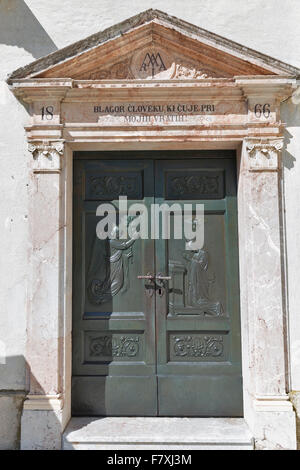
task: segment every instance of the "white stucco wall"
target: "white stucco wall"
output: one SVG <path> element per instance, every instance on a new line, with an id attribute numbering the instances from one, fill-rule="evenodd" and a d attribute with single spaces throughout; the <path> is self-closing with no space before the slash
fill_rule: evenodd
<path id="1" fill-rule="evenodd" d="M 298 67 L 300 67 L 300 2 L 296 0 L 254 0 L 250 2 L 237 0 L 190 0 L 186 2 L 179 0 L 131 0 L 127 3 L 122 0 L 50 0 L 0 0 L 0 11 L 0 130 L 0 209 L 1 217 L 0 270 L 0 395 L 12 390 L 25 390 L 25 366 L 24 361 L 26 330 L 27 251 L 28 247 L 27 216 L 27 191 L 28 177 L 24 127 L 27 120 L 26 109 L 18 103 L 4 82 L 6 75 L 15 69 L 53 51 L 108 27 L 148 8 L 157 8 L 211 31 Z M 298 284 L 300 265 L 300 165 L 297 161 L 300 144 L 300 108 L 289 102 L 282 106 L 282 120 L 288 124 L 287 135 L 287 151 L 284 156 L 285 174 L 285 211 L 287 250 L 287 273 L 288 289 L 287 306 L 289 310 L 289 333 L 292 340 L 290 370 L 291 390 L 300 390 L 300 289 Z M 2 405 L 7 414 L 11 413 L 11 404 L 7 407 L 6 397 Z M 17 425 L 15 435 L 11 439 L 11 446 L 16 445 Z"/>

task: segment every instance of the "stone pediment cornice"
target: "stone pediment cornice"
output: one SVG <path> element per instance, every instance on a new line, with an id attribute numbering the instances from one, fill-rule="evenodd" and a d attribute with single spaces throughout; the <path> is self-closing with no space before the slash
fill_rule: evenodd
<path id="1" fill-rule="evenodd" d="M 178 139 L 235 146 L 245 138 L 255 138 L 261 136 L 276 138 L 282 134 L 283 125 L 280 118 L 280 101 L 287 99 L 297 87 L 297 78 L 300 74 L 300 70 L 275 60 L 158 11 L 149 10 L 107 30 L 54 53 L 18 70 L 11 75 L 8 82 L 15 95 L 21 100 L 29 104 L 30 123 L 25 128 L 29 142 L 67 141 L 77 145 L 88 141 L 96 145 L 101 142 L 136 139 L 148 141 L 170 139 Z M 50 162 L 44 149 L 41 154 L 46 164 Z"/>
<path id="2" fill-rule="evenodd" d="M 226 78 L 232 78 L 236 76 L 271 76 L 296 77 L 300 76 L 300 70 L 294 67 L 255 51 L 222 37 L 156 10 L 148 10 L 102 32 L 98 33 L 55 52 L 13 72 L 8 79 L 8 83 L 12 85 L 18 80 L 38 78 L 51 79 L 70 78 L 74 80 L 105 80 L 111 81 L 126 80 L 199 80 Z"/>
<path id="3" fill-rule="evenodd" d="M 289 97 L 297 87 L 297 80 L 291 77 L 275 76 L 236 77 L 229 79 L 222 78 L 180 80 L 129 80 L 125 82 L 121 80 L 84 80 L 35 78 L 15 80 L 11 88 L 15 95 L 24 102 L 43 101 L 47 99 L 67 102 L 104 100 L 132 99 L 134 93 L 134 99 L 146 100 L 148 99 L 167 100 L 177 99 L 180 92 L 180 99 L 204 99 L 238 101 L 261 97 L 272 99 L 279 102 Z"/>

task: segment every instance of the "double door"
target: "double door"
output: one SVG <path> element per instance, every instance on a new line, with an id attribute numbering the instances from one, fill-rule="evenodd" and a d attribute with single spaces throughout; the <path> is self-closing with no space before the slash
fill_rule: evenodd
<path id="1" fill-rule="evenodd" d="M 77 154 L 74 163 L 73 271 L 73 357 L 72 402 L 73 415 L 130 416 L 242 416 L 242 390 L 238 274 L 236 186 L 235 160 L 231 157 L 202 156 L 199 152 L 168 153 L 147 154 Z M 129 225 L 139 216 L 148 232 L 148 237 L 136 238 L 129 234 L 121 239 L 119 228 L 120 195 L 127 196 L 128 209 L 134 204 L 140 204 L 136 217 L 129 213 L 125 219 Z M 190 250 L 184 224 L 190 223 L 192 227 L 200 221 L 195 204 L 204 206 L 204 245 Z M 96 228 L 108 213 L 98 209 L 104 203 L 115 210 L 116 222 L 108 227 L 110 234 L 107 239 L 99 239 Z M 159 208 L 163 204 L 171 209 L 163 217 Z M 163 223 L 168 229 L 163 235 Z"/>

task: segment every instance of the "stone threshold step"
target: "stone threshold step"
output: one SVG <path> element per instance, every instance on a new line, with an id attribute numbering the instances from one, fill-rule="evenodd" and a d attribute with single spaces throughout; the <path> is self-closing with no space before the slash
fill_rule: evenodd
<path id="1" fill-rule="evenodd" d="M 253 450 L 253 438 L 249 429 L 243 418 L 199 418 L 153 417 L 99 417 L 93 418 L 79 417 L 71 419 L 63 435 L 63 441 L 62 445 L 64 450 L 165 450 L 191 450 L 195 449 L 206 450 Z"/>

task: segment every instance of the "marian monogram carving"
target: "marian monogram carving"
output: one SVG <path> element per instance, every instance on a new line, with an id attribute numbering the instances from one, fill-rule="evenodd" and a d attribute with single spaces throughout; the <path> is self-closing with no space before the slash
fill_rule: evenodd
<path id="1" fill-rule="evenodd" d="M 155 53 L 151 52 L 151 53 L 147 52 L 146 53 L 140 68 L 140 72 L 144 72 L 148 73 L 149 70 L 151 70 L 151 74 L 153 78 L 157 72 L 159 72 L 167 70 L 162 58 L 160 52 Z"/>
<path id="2" fill-rule="evenodd" d="M 160 47 L 152 46 L 138 51 L 132 55 L 131 60 L 131 70 L 134 78 L 139 79 L 166 79 L 170 78 L 174 73 L 175 68 L 174 61 L 173 57 L 167 51 Z"/>
<path id="3" fill-rule="evenodd" d="M 89 349 L 89 355 L 92 357 L 102 357 L 100 356 L 109 357 L 136 357 L 139 352 L 139 336 L 123 336 L 115 337 L 111 335 L 104 335 L 102 336 L 98 336 L 94 338 L 90 338 Z"/>
<path id="4" fill-rule="evenodd" d="M 180 335 L 176 336 L 171 336 L 171 342 L 174 355 L 178 357 L 211 357 L 215 358 L 223 356 L 224 348 L 223 340 L 223 336 L 189 335 Z"/>

